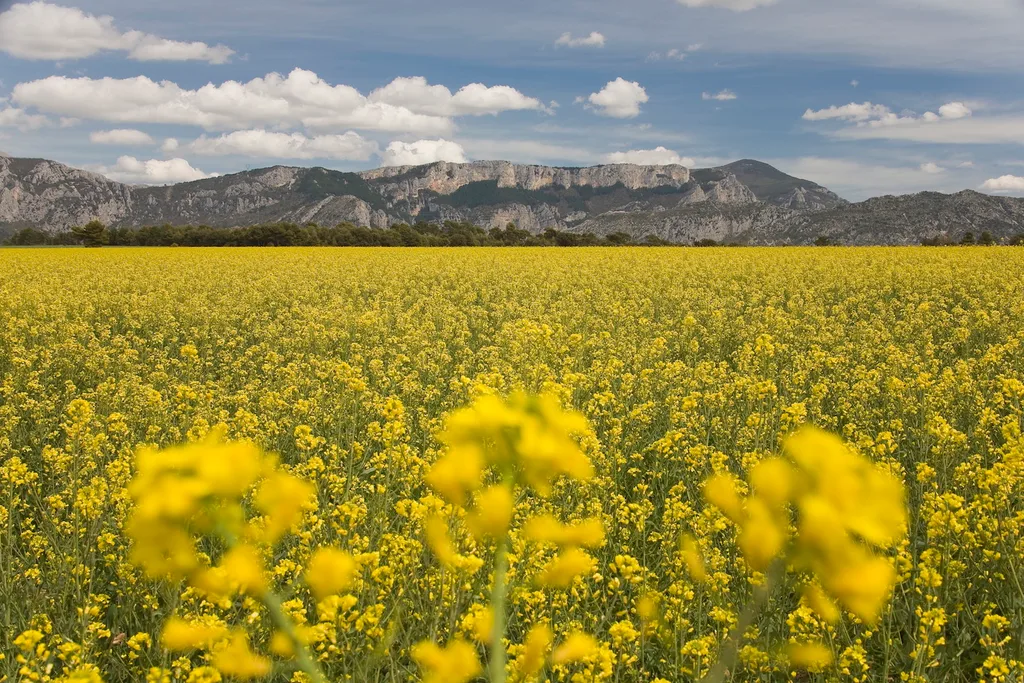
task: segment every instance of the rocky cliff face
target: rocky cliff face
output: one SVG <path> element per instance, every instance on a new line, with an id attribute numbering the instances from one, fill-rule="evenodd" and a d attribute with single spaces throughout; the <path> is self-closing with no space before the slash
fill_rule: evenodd
<path id="1" fill-rule="evenodd" d="M 915 244 L 925 237 L 946 236 L 956 240 L 965 232 L 991 232 L 997 239 L 1024 233 L 1024 200 L 991 197 L 972 192 L 949 195 L 926 193 L 904 197 L 883 197 L 852 205 L 818 184 L 789 176 L 761 162 L 746 159 L 720 168 L 691 170 L 678 166 L 607 165 L 584 168 L 563 168 L 495 162 L 439 163 L 413 167 L 383 168 L 356 174 L 317 168 L 273 167 L 164 187 L 134 187 L 51 161 L 0 156 L 0 238 L 19 227 L 38 227 L 59 232 L 97 217 L 112 226 L 127 227 L 168 223 L 231 226 L 280 221 L 329 225 L 346 222 L 377 228 L 418 221 L 457 221 L 498 228 L 511 223 L 537 234 L 549 228 L 600 234 L 625 232 L 639 239 L 650 234 L 679 243 L 705 239 L 756 244 L 811 243 L 822 237 L 844 244 Z"/>
<path id="2" fill-rule="evenodd" d="M 54 162 L 35 159 L 20 159 L 2 155 L 0 159 L 0 223 L 15 226 L 51 226 L 62 229 L 96 218 L 108 223 L 118 223 L 132 212 L 133 195 L 129 187 L 96 174 L 71 168 Z"/>
<path id="3" fill-rule="evenodd" d="M 596 187 L 609 187 L 620 184 L 629 189 L 649 188 L 666 186 L 681 187 L 691 180 L 689 170 L 679 165 L 659 166 L 643 166 L 628 164 L 619 164 L 579 168 L 566 168 L 515 164 L 505 161 L 480 161 L 469 163 L 439 162 L 422 166 L 387 167 L 364 172 L 359 175 L 373 183 L 383 195 L 394 202 L 413 201 L 424 191 L 440 195 L 448 195 L 472 183 L 494 181 L 499 188 L 518 188 L 532 191 L 551 187 L 568 188 L 583 186 Z"/>

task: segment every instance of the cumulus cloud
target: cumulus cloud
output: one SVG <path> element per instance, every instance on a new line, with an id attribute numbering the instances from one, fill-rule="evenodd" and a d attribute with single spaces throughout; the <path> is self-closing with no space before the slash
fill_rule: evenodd
<path id="1" fill-rule="evenodd" d="M 938 113 L 940 118 L 952 120 L 964 118 L 968 117 L 972 115 L 972 110 L 965 104 L 961 102 L 952 102 L 941 106 Z"/>
<path id="2" fill-rule="evenodd" d="M 612 81 L 608 82 L 604 88 L 596 93 L 592 93 L 587 99 L 587 108 L 595 109 L 600 115 L 618 118 L 632 118 L 638 116 L 641 112 L 640 105 L 649 101 L 649 97 L 643 87 L 638 82 L 630 82 L 620 77 Z"/>
<path id="3" fill-rule="evenodd" d="M 709 100 L 718 101 L 729 101 L 737 99 L 737 95 L 731 90 L 726 89 L 716 93 L 702 92 L 702 100 L 709 101 Z"/>
<path id="4" fill-rule="evenodd" d="M 575 37 L 569 32 L 565 32 L 556 40 L 555 45 L 573 48 L 582 47 L 593 47 L 604 48 L 606 40 L 604 35 L 595 31 L 584 37 Z"/>
<path id="5" fill-rule="evenodd" d="M 163 142 L 161 146 L 161 150 L 166 153 L 172 153 L 176 151 L 179 147 L 179 143 L 177 139 L 173 138 L 166 138 Z"/>
<path id="6" fill-rule="evenodd" d="M 133 145 L 138 146 L 155 144 L 153 138 L 145 132 L 133 129 L 115 129 L 106 131 L 96 131 L 91 133 L 89 138 L 92 143 L 98 144 L 121 145 Z"/>
<path id="7" fill-rule="evenodd" d="M 869 102 L 860 104 L 852 103 L 841 106 L 833 106 L 826 109 L 816 110 L 807 109 L 803 115 L 803 120 L 817 121 L 837 119 L 847 121 L 863 121 L 884 116 L 890 113 L 890 109 L 883 105 L 876 105 Z"/>
<path id="8" fill-rule="evenodd" d="M 920 170 L 926 173 L 931 174 L 938 174 L 943 173 L 947 170 L 945 168 L 933 162 L 927 162 L 920 165 Z"/>
<path id="9" fill-rule="evenodd" d="M 853 79 L 855 80 L 851 80 L 850 85 L 855 88 L 859 86 L 860 84 L 859 80 Z"/>
<path id="10" fill-rule="evenodd" d="M 693 158 L 680 156 L 677 152 L 658 145 L 655 149 L 643 150 L 634 150 L 611 153 L 605 156 L 605 160 L 609 163 L 618 164 L 657 165 L 681 165 L 691 168 L 697 165 Z"/>
<path id="11" fill-rule="evenodd" d="M 954 144 L 1024 144 L 1024 116 L 1018 115 L 976 116 L 974 110 L 978 105 L 958 101 L 944 104 L 935 112 L 928 111 L 921 115 L 911 112 L 894 113 L 889 107 L 868 102 L 861 104 L 855 103 L 816 111 L 808 109 L 802 117 L 808 121 L 841 120 L 854 124 L 837 130 L 824 131 L 827 135 L 842 139 L 882 139 Z"/>
<path id="12" fill-rule="evenodd" d="M 537 99 L 528 97 L 510 86 L 487 86 L 478 82 L 463 87 L 454 94 L 444 85 L 430 85 L 424 77 L 400 77 L 385 86 L 371 92 L 368 98 L 370 102 L 386 104 L 407 109 L 418 114 L 446 117 L 472 115 L 498 114 L 505 111 L 528 110 L 544 110 L 545 106 Z"/>
<path id="13" fill-rule="evenodd" d="M 154 159 L 143 161 L 131 156 L 120 156 L 113 167 L 100 166 L 92 168 L 97 172 L 119 182 L 135 184 L 162 185 L 193 181 L 216 176 L 218 174 L 209 174 L 193 167 L 184 159 L 178 158 L 166 160 L 158 160 Z"/>
<path id="14" fill-rule="evenodd" d="M 542 103 L 507 86 L 468 85 L 453 95 L 444 86 L 431 86 L 423 78 L 399 79 L 366 97 L 350 85 L 331 85 L 309 70 L 295 69 L 286 76 L 274 73 L 244 83 L 233 80 L 189 90 L 169 81 L 156 82 L 144 76 L 124 79 L 55 76 L 15 85 L 11 97 L 14 102 L 46 112 L 114 122 L 194 125 L 209 130 L 235 130 L 269 126 L 280 128 L 303 126 L 318 133 L 354 129 L 434 135 L 448 134 L 453 128 L 453 116 L 490 114 L 519 109 L 545 109 Z"/>
<path id="15" fill-rule="evenodd" d="M 397 141 L 391 142 L 381 156 L 384 166 L 401 166 L 426 164 L 441 161 L 464 163 L 468 161 L 463 147 L 457 143 L 443 139 L 429 140 L 424 139 L 413 142 L 405 142 Z"/>
<path id="16" fill-rule="evenodd" d="M 308 137 L 300 133 L 269 132 L 263 129 L 238 131 L 212 138 L 202 136 L 188 146 L 194 154 L 210 156 L 232 155 L 287 159 L 328 159 L 365 161 L 378 152 L 378 144 L 350 131 L 342 134 Z"/>
<path id="17" fill-rule="evenodd" d="M 52 125 L 52 123 L 46 116 L 35 114 L 30 114 L 22 109 L 12 107 L 8 106 L 0 110 L 0 127 L 13 127 L 23 131 L 35 130 Z"/>
<path id="18" fill-rule="evenodd" d="M 203 61 L 215 64 L 225 64 L 235 52 L 224 45 L 211 46 L 202 42 L 184 42 L 171 40 L 138 31 L 121 31 L 115 25 L 112 17 L 87 14 L 76 8 L 64 7 L 40 1 L 14 5 L 0 16 L 0 50 L 18 58 L 54 60 L 77 59 L 92 56 L 103 51 L 119 51 L 127 53 L 128 58 L 139 61 Z"/>
<path id="19" fill-rule="evenodd" d="M 894 113 L 888 106 L 865 103 L 852 103 L 845 105 L 816 111 L 809 109 L 804 112 L 803 119 L 811 121 L 835 119 L 856 122 L 858 126 L 881 127 L 919 123 L 933 123 L 943 121 L 952 121 L 970 117 L 973 113 L 970 107 L 962 102 L 953 102 L 942 105 L 938 113 L 926 112 L 919 117 L 914 112 Z"/>
<path id="20" fill-rule="evenodd" d="M 758 7 L 776 4 L 777 0 L 676 0 L 681 4 L 688 7 L 714 7 L 727 9 L 739 12 L 751 10 Z"/>
<path id="21" fill-rule="evenodd" d="M 994 193 L 1005 194 L 1024 194 L 1024 177 L 1009 175 L 1005 175 L 1000 177 L 987 180 L 982 184 L 981 188 L 986 191 Z"/>

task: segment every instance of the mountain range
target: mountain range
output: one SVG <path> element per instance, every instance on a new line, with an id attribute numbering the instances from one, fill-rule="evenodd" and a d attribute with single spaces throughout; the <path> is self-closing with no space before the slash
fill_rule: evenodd
<path id="1" fill-rule="evenodd" d="M 998 240 L 1024 233 L 1024 199 L 994 197 L 967 190 L 950 196 L 931 192 L 900 196 L 884 196 L 853 204 L 812 181 L 792 177 L 760 161 L 743 160 L 715 168 L 691 170 L 679 165 L 655 166 L 620 164 L 575 168 L 514 164 L 506 161 L 440 162 L 419 166 L 389 167 L 355 173 L 316 168 L 278 166 L 161 187 L 129 185 L 49 160 L 0 157 L 0 238 L 25 226 L 60 232 L 95 218 L 118 228 L 170 223 L 228 227 L 278 221 L 331 225 L 345 221 L 378 229 L 399 223 L 462 221 L 488 227 L 502 227 L 511 222 L 536 234 L 550 227 L 569 232 L 605 235 L 621 231 L 637 239 L 650 235 L 680 243 L 708 240 L 754 244 L 808 244 L 822 239 L 841 244 L 916 244 L 930 238 L 958 239 L 967 232 L 988 232 Z"/>

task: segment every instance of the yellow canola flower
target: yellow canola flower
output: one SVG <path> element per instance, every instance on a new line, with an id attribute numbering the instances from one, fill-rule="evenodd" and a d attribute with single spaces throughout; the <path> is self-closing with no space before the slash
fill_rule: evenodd
<path id="1" fill-rule="evenodd" d="M 201 442 L 160 450 L 144 447 L 136 453 L 136 473 L 128 490 L 136 503 L 134 514 L 145 519 L 185 519 L 193 515 L 202 501 L 210 497 L 241 498 L 267 470 L 269 464 L 255 444 L 243 441 L 220 443 L 218 432 Z"/>
<path id="2" fill-rule="evenodd" d="M 103 678 L 97 666 L 92 664 L 82 664 L 68 671 L 60 680 L 67 683 L 103 683 Z"/>
<path id="3" fill-rule="evenodd" d="M 689 534 L 684 534 L 680 540 L 680 550 L 688 572 L 692 580 L 698 583 L 706 582 L 708 577 L 705 565 L 701 555 L 695 538 Z"/>
<path id="4" fill-rule="evenodd" d="M 544 566 L 538 577 L 538 582 L 544 586 L 563 589 L 569 587 L 577 577 L 594 570 L 594 559 L 584 551 L 578 548 L 569 548 L 559 553 Z"/>
<path id="5" fill-rule="evenodd" d="M 279 540 L 299 522 L 305 512 L 316 508 L 316 491 L 312 484 L 293 475 L 280 471 L 276 471 L 261 483 L 254 499 L 255 506 L 264 514 L 263 539 L 272 543 Z"/>
<path id="6" fill-rule="evenodd" d="M 816 571 L 825 588 L 850 611 L 868 624 L 876 623 L 896 581 L 896 569 L 888 558 L 872 555 L 861 548 L 852 546 L 842 556 L 834 558 L 828 563 L 817 565 Z"/>
<path id="7" fill-rule="evenodd" d="M 743 506 L 739 491 L 739 481 L 733 474 L 715 474 L 704 483 L 703 492 L 707 501 L 716 507 L 728 518 L 733 522 L 739 524 L 743 517 Z"/>
<path id="8" fill-rule="evenodd" d="M 599 646 L 595 638 L 589 634 L 579 633 L 573 633 L 568 636 L 563 643 L 556 648 L 552 654 L 552 662 L 558 666 L 591 658 L 597 653 Z"/>
<path id="9" fill-rule="evenodd" d="M 215 648 L 211 654 L 211 663 L 219 672 L 227 676 L 243 680 L 265 677 L 270 673 L 272 666 L 270 659 L 253 652 L 249 646 L 247 634 L 236 631 L 221 645 Z"/>
<path id="10" fill-rule="evenodd" d="M 437 516 L 431 516 L 424 520 L 423 526 L 426 543 L 437 559 L 443 566 L 452 566 L 458 557 L 448 532 L 448 527 L 445 521 Z"/>
<path id="11" fill-rule="evenodd" d="M 494 624 L 494 612 L 489 606 L 475 605 L 469 611 L 463 618 L 461 622 L 461 626 L 464 631 L 469 631 L 475 641 L 484 644 L 489 643 L 493 634 Z"/>
<path id="12" fill-rule="evenodd" d="M 831 664 L 833 660 L 832 651 L 822 643 L 818 642 L 792 643 L 787 648 L 787 656 L 790 663 L 793 667 L 814 672 L 820 671 Z"/>
<path id="13" fill-rule="evenodd" d="M 412 658 L 420 667 L 423 672 L 423 683 L 466 683 L 479 675 L 482 670 L 476 650 L 469 642 L 455 639 L 443 648 L 431 641 L 423 641 L 413 646 L 411 653 Z"/>
<path id="14" fill-rule="evenodd" d="M 593 465 L 580 448 L 577 439 L 590 433 L 586 419 L 577 412 L 563 410 L 557 397 L 551 394 L 531 395 L 517 391 L 506 399 L 490 394 L 481 395 L 470 406 L 450 413 L 438 438 L 449 450 L 427 474 L 427 483 L 453 503 L 463 505 L 468 493 L 479 487 L 483 470 L 488 464 L 504 471 L 514 471 L 521 480 L 543 496 L 549 495 L 555 479 L 563 474 L 584 482 L 593 476 Z"/>
<path id="15" fill-rule="evenodd" d="M 773 508 L 780 508 L 788 504 L 792 497 L 793 479 L 793 467 L 782 458 L 769 458 L 759 462 L 751 469 L 749 477 L 753 493 Z"/>
<path id="16" fill-rule="evenodd" d="M 426 483 L 450 502 L 457 505 L 464 505 L 468 494 L 480 488 L 485 466 L 485 462 L 478 446 L 474 444 L 462 444 L 457 447 L 450 447 L 448 452 L 435 462 L 425 477 Z"/>
<path id="17" fill-rule="evenodd" d="M 552 644 L 553 636 L 550 628 L 545 622 L 532 627 L 528 633 L 524 642 L 524 648 L 516 661 L 516 667 L 523 679 L 528 679 L 540 672 L 543 667 Z"/>
<path id="18" fill-rule="evenodd" d="M 804 485 L 813 490 L 831 505 L 844 528 L 870 544 L 882 548 L 892 547 L 906 534 L 907 526 L 906 494 L 903 483 L 893 475 L 850 449 L 839 437 L 810 426 L 805 426 L 787 439 L 784 449 L 810 481 Z"/>
<path id="19" fill-rule="evenodd" d="M 305 582 L 318 601 L 346 590 L 350 587 L 355 577 L 357 566 L 355 560 L 352 555 L 337 548 L 321 548 L 314 553 L 307 563 L 305 574 Z"/>
<path id="20" fill-rule="evenodd" d="M 737 541 L 745 559 L 755 571 L 765 571 L 771 563 L 781 552 L 786 542 L 788 533 L 787 522 L 771 509 L 759 498 L 749 498 L 745 506 L 745 518 L 741 526 Z"/>
<path id="21" fill-rule="evenodd" d="M 803 597 L 806 603 L 821 617 L 829 623 L 834 624 L 838 622 L 841 616 L 839 609 L 824 591 L 818 586 L 814 584 L 808 584 L 803 591 Z"/>
<path id="22" fill-rule="evenodd" d="M 264 569 L 263 560 L 256 548 L 250 545 L 243 544 L 231 549 L 221 558 L 220 567 L 241 592 L 258 597 L 268 590 L 268 581 Z"/>
<path id="23" fill-rule="evenodd" d="M 269 586 L 268 579 L 265 573 L 262 558 L 256 548 L 247 544 L 243 544 L 229 550 L 222 557 L 218 566 L 198 571 L 190 578 L 190 582 L 198 589 L 213 599 L 229 598 L 237 592 L 258 597 L 265 593 Z"/>
<path id="24" fill-rule="evenodd" d="M 514 510 L 514 496 L 509 486 L 502 484 L 489 487 L 482 491 L 476 498 L 474 510 L 467 520 L 467 524 L 477 538 L 482 538 L 486 536 L 501 537 L 506 534 L 511 523 Z"/>
<path id="25" fill-rule="evenodd" d="M 268 645 L 269 651 L 275 655 L 282 658 L 290 658 L 294 656 L 295 652 L 295 645 L 291 637 L 281 631 L 275 631 L 272 635 Z"/>
<path id="26" fill-rule="evenodd" d="M 531 541 L 556 544 L 560 546 L 580 546 L 590 548 L 601 547 L 605 541 L 605 533 L 603 524 L 600 519 L 592 518 L 572 524 L 564 525 L 551 515 L 545 514 L 530 518 L 524 525 L 522 531 L 524 537 Z"/>
<path id="27" fill-rule="evenodd" d="M 170 617 L 164 624 L 160 639 L 162 646 L 166 649 L 172 651 L 182 651 L 196 649 L 206 649 L 227 637 L 229 632 L 226 626 L 196 621 L 188 621 L 178 617 Z"/>

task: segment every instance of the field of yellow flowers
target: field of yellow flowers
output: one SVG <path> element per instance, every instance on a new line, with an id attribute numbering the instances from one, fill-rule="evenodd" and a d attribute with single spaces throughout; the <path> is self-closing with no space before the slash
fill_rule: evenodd
<path id="1" fill-rule="evenodd" d="M 237 680 L 465 683 L 474 680 L 664 683 L 668 681 L 1024 681 L 1024 251 L 1016 249 L 622 249 L 140 249 L 0 250 L 0 681 L 215 681 Z"/>

